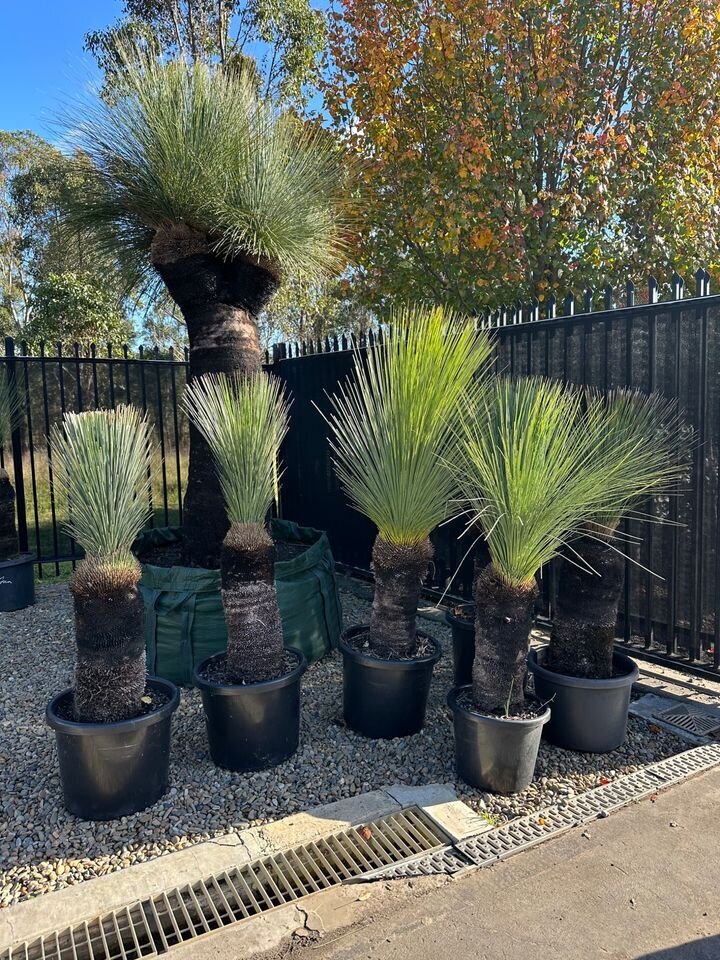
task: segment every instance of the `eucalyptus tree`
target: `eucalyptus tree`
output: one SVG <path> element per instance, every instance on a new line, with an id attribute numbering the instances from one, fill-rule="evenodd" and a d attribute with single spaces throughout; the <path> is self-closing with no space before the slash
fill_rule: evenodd
<path id="1" fill-rule="evenodd" d="M 230 526 L 223 542 L 221 556 L 221 589 L 228 635 L 227 656 L 227 674 L 231 682 L 256 682 L 275 677 L 282 673 L 283 635 L 273 571 L 274 545 L 265 524 L 272 502 L 277 500 L 279 473 L 278 465 L 279 449 L 288 427 L 288 407 L 280 380 L 262 374 L 229 376 L 208 374 L 192 382 L 185 391 L 183 401 L 187 413 L 212 450 Z"/>
<path id="2" fill-rule="evenodd" d="M 17 557 L 19 548 L 15 514 L 15 493 L 8 472 L 4 467 L 0 467 L 0 562 Z M 19 396 L 8 381 L 6 371 L 0 371 L 0 451 L 5 447 L 10 438 L 13 427 L 20 412 L 21 404 Z"/>
<path id="3" fill-rule="evenodd" d="M 471 321 L 438 307 L 415 306 L 398 309 L 390 319 L 392 334 L 385 342 L 356 357 L 354 373 L 334 394 L 328 420 L 336 472 L 352 504 L 375 524 L 378 530 L 372 553 L 375 588 L 369 635 L 370 647 L 381 656 L 406 657 L 413 654 L 416 644 L 416 612 L 422 584 L 434 552 L 428 535 L 450 513 L 456 485 L 444 462 L 453 440 L 453 424 L 462 396 L 485 365 L 492 351 L 490 340 L 484 333 L 476 332 Z"/>
<path id="4" fill-rule="evenodd" d="M 133 407 L 123 406 L 111 411 L 104 410 L 65 414 L 62 424 L 56 424 L 51 431 L 51 447 L 55 484 L 67 510 L 66 529 L 85 553 L 69 582 L 74 604 L 77 650 L 74 683 L 74 700 L 77 719 L 90 722 L 115 722 L 140 714 L 146 683 L 143 606 L 138 587 L 141 570 L 131 551 L 131 545 L 150 515 L 149 457 L 151 448 L 151 429 L 145 417 Z"/>
<path id="5" fill-rule="evenodd" d="M 607 395 L 590 395 L 588 427 L 593 438 L 592 456 L 600 463 L 608 493 L 604 507 L 587 518 L 561 569 L 547 665 L 558 673 L 589 678 L 612 677 L 618 606 L 624 583 L 628 542 L 618 531 L 622 518 L 640 508 L 651 495 L 674 488 L 682 474 L 684 455 L 690 442 L 690 432 L 679 418 L 676 402 L 657 395 L 625 390 L 616 390 Z"/>
<path id="6" fill-rule="evenodd" d="M 68 136 L 71 144 L 92 162 L 89 186 L 77 197 L 73 223 L 94 236 L 98 250 L 109 252 L 119 260 L 132 284 L 158 277 L 181 310 L 188 329 L 191 380 L 207 373 L 255 372 L 261 365 L 257 318 L 285 276 L 311 276 L 334 270 L 340 259 L 347 225 L 346 182 L 341 154 L 328 133 L 288 112 L 280 113 L 243 76 L 198 62 L 159 62 L 155 57 L 119 50 L 125 64 L 122 81 L 111 101 L 97 100 L 79 110 Z M 207 444 L 193 428 L 184 516 L 187 560 L 197 565 L 216 566 L 226 526 L 221 494 Z"/>

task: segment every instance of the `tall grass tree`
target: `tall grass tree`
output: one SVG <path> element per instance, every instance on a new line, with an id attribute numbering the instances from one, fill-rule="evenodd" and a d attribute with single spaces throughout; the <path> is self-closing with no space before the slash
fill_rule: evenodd
<path id="1" fill-rule="evenodd" d="M 221 556 L 221 590 L 228 635 L 227 674 L 232 683 L 258 682 L 278 676 L 282 673 L 283 636 L 274 578 L 274 545 L 266 526 L 267 515 L 278 494 L 279 471 L 278 467 L 279 449 L 288 427 L 288 407 L 280 380 L 260 373 L 253 375 L 209 374 L 190 382 L 182 399 L 189 417 L 208 443 L 213 455 L 230 525 L 223 542 Z"/>
<path id="2" fill-rule="evenodd" d="M 0 562 L 16 558 L 19 551 L 15 512 L 15 493 L 8 472 L 4 467 L 0 467 Z M 8 380 L 5 371 L 0 376 L 0 449 L 4 449 L 9 440 L 21 409 L 21 402 L 17 392 Z"/>
<path id="3" fill-rule="evenodd" d="M 188 331 L 191 379 L 210 373 L 253 373 L 261 368 L 257 318 L 285 276 L 310 277 L 333 271 L 341 263 L 347 227 L 346 178 L 342 156 L 330 134 L 259 97 L 254 85 L 239 73 L 181 60 L 163 63 L 134 49 L 117 52 L 123 62 L 122 81 L 112 99 L 83 104 L 70 124 L 69 145 L 92 163 L 88 185 L 77 197 L 70 218 L 73 225 L 94 239 L 99 252 L 119 260 L 130 283 L 137 287 L 159 278 L 182 312 Z M 184 518 L 187 561 L 195 565 L 217 566 L 222 539 L 227 529 L 222 497 L 209 450 L 201 434 L 192 428 Z"/>
<path id="4" fill-rule="evenodd" d="M 65 414 L 62 424 L 51 428 L 51 449 L 55 486 L 67 510 L 66 530 L 85 552 L 69 583 L 74 605 L 77 650 L 74 683 L 74 708 L 80 721 L 109 723 L 137 716 L 141 711 L 146 682 L 143 606 L 138 587 L 141 571 L 130 547 L 150 515 L 149 458 L 151 447 L 150 427 L 144 415 L 129 405 L 115 409 Z"/>
<path id="5" fill-rule="evenodd" d="M 472 697 L 477 710 L 490 714 L 521 711 L 525 700 L 526 660 L 535 601 L 538 594 L 536 576 L 577 534 L 585 519 L 609 506 L 603 478 L 604 462 L 593 454 L 593 444 L 601 439 L 599 430 L 589 431 L 589 415 L 583 412 L 581 392 L 558 383 L 538 378 L 511 380 L 502 376 L 468 399 L 459 420 L 453 464 L 470 535 L 485 538 L 491 563 L 476 570 L 473 587 L 476 610 L 476 649 L 472 678 Z"/>
<path id="6" fill-rule="evenodd" d="M 606 395 L 590 394 L 588 427 L 593 438 L 593 457 L 605 466 L 603 476 L 607 489 L 607 506 L 589 517 L 561 568 L 558 585 L 558 594 L 548 654 L 548 667 L 562 674 L 595 679 L 608 678 L 613 675 L 613 657 L 618 607 L 624 584 L 628 545 L 618 531 L 622 518 L 641 507 L 652 495 L 675 488 L 683 470 L 682 450 L 688 447 L 689 436 L 678 414 L 676 402 L 658 395 L 618 388 Z"/>
<path id="7" fill-rule="evenodd" d="M 444 463 L 453 439 L 453 424 L 463 394 L 484 369 L 492 349 L 489 336 L 475 330 L 471 321 L 439 307 L 404 306 L 390 316 L 391 335 L 364 355 L 357 354 L 353 374 L 333 397 L 328 422 L 331 429 L 330 441 L 337 475 L 353 506 L 378 527 L 372 553 L 375 588 L 370 621 L 369 642 L 372 650 L 381 657 L 400 658 L 412 656 L 416 647 L 416 616 L 421 587 L 433 555 L 429 534 L 450 512 L 455 491 L 454 479 Z"/>

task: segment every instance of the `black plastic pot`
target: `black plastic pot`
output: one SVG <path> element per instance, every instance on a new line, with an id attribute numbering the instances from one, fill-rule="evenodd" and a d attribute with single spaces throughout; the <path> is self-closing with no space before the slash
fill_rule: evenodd
<path id="1" fill-rule="evenodd" d="M 520 719 L 485 716 L 470 710 L 458 703 L 458 695 L 472 688 L 466 686 L 452 689 L 447 698 L 448 705 L 452 711 L 454 719 L 456 767 L 458 776 L 469 785 L 483 790 L 504 794 L 515 793 L 527 788 L 533 777 L 543 727 L 550 719 L 549 707 L 537 717 L 530 719 Z"/>
<path id="2" fill-rule="evenodd" d="M 0 612 L 9 612 L 26 608 L 34 603 L 35 596 L 34 585 L 34 563 L 36 559 L 35 555 L 27 553 L 21 555 L 17 558 L 0 562 Z"/>
<path id="3" fill-rule="evenodd" d="M 528 658 L 528 666 L 534 677 L 536 695 L 543 701 L 552 701 L 552 717 L 544 732 L 544 736 L 549 742 L 566 749 L 585 752 L 606 753 L 618 748 L 623 742 L 626 735 L 629 704 L 632 686 L 639 676 L 638 666 L 625 655 L 616 652 L 613 659 L 615 676 L 608 679 L 590 679 L 566 676 L 550 670 L 544 666 L 545 647 L 538 651 L 531 651 Z"/>
<path id="4" fill-rule="evenodd" d="M 343 701 L 345 722 L 352 730 L 374 739 L 388 739 L 416 734 L 424 724 L 428 696 L 434 667 L 442 655 L 441 647 L 434 639 L 418 632 L 433 645 L 433 653 L 422 658 L 407 660 L 383 660 L 364 654 L 349 642 L 356 637 L 368 633 L 369 625 L 360 625 L 344 630 L 338 645 L 343 655 Z"/>
<path id="5" fill-rule="evenodd" d="M 208 665 L 225 654 L 217 654 L 202 661 L 194 671 L 194 683 L 201 690 L 211 757 L 216 765 L 234 771 L 257 771 L 267 769 L 282 763 L 295 753 L 299 744 L 300 712 L 300 680 L 308 665 L 301 651 L 291 650 L 297 659 L 297 664 L 290 673 L 277 679 L 247 684 L 222 684 L 205 679 L 202 674 Z"/>
<path id="6" fill-rule="evenodd" d="M 112 820 L 138 812 L 157 802 L 167 790 L 169 769 L 171 720 L 180 700 L 179 690 L 171 682 L 158 678 L 148 678 L 148 686 L 167 695 L 170 700 L 155 712 L 127 720 L 108 724 L 76 722 L 62 718 L 57 710 L 72 703 L 72 690 L 67 690 L 55 697 L 47 706 L 46 717 L 49 726 L 55 731 L 64 801 L 69 812 L 85 820 Z"/>
<path id="7" fill-rule="evenodd" d="M 474 604 L 463 605 L 463 609 L 473 612 L 471 617 L 460 617 L 448 612 L 447 620 L 451 628 L 453 646 L 454 686 L 469 685 L 472 681 L 472 670 L 475 652 L 475 637 Z"/>

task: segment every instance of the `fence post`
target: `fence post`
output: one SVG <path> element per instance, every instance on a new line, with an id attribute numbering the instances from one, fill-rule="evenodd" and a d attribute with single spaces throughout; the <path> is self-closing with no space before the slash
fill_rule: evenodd
<path id="1" fill-rule="evenodd" d="M 22 426 L 19 417 L 14 422 L 11 434 L 11 440 L 14 474 L 14 484 L 16 500 L 17 524 L 19 547 L 21 553 L 29 552 L 26 512 L 26 505 L 22 453 Z M 5 337 L 5 359 L 9 389 L 21 396 L 17 382 L 14 339 L 10 337 Z M 23 412 L 26 407 L 23 403 Z"/>

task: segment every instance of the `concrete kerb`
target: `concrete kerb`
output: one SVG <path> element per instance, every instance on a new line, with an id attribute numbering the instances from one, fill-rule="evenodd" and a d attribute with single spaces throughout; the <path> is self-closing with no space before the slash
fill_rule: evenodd
<path id="1" fill-rule="evenodd" d="M 455 841 L 478 833 L 491 826 L 459 800 L 451 784 L 430 784 L 419 787 L 394 785 L 301 812 L 266 825 L 228 834 L 143 863 L 14 905 L 0 912 L 0 952 L 19 942 L 34 939 L 51 930 L 60 930 L 170 889 L 192 883 L 241 864 L 386 816 L 409 806 L 420 806 Z M 251 926 L 259 922 L 258 930 L 268 927 L 282 929 L 285 937 L 296 928 L 306 909 L 304 900 L 303 907 L 291 904 L 254 919 Z"/>

